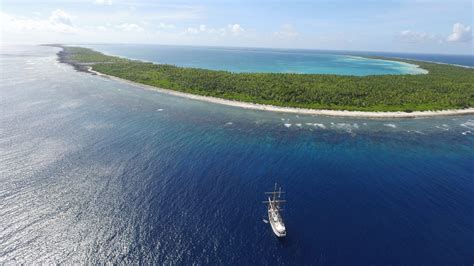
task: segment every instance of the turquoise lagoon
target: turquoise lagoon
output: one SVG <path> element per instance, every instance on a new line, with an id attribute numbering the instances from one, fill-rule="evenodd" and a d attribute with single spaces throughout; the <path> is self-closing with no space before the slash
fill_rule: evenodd
<path id="1" fill-rule="evenodd" d="M 392 74 L 423 74 L 427 72 L 413 64 L 394 61 L 374 59 L 359 56 L 320 51 L 247 48 L 198 47 L 188 46 L 142 45 L 108 45 L 81 45 L 107 54 L 164 64 L 170 64 L 185 67 L 200 68 L 214 70 L 222 70 L 240 73 L 247 72 L 282 73 L 354 75 L 358 76 Z"/>

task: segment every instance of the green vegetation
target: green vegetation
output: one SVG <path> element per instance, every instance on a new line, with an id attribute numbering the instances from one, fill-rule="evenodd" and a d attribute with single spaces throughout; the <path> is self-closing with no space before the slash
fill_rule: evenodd
<path id="1" fill-rule="evenodd" d="M 352 76 L 317 74 L 250 73 L 233 73 L 225 71 L 216 71 L 201 69 L 177 67 L 171 65 L 155 64 L 105 55 L 90 49 L 75 47 L 63 47 L 64 51 L 60 54 L 65 60 L 73 64 L 93 64 L 93 69 L 102 73 L 152 86 L 194 94 L 217 97 L 226 99 L 280 106 L 320 109 L 372 111 L 415 111 L 453 109 L 460 109 L 474 106 L 474 69 L 431 63 L 407 60 L 402 61 L 418 65 L 422 68 L 428 70 L 429 74 L 413 75 L 377 75 L 360 77 Z"/>
<path id="2" fill-rule="evenodd" d="M 118 57 L 105 55 L 103 54 L 87 48 L 77 47 L 62 47 L 64 50 L 64 56 L 73 61 L 79 63 L 124 63 L 131 60 L 123 59 Z"/>

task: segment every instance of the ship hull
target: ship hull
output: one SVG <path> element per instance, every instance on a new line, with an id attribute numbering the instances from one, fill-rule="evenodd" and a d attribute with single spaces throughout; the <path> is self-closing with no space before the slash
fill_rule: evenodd
<path id="1" fill-rule="evenodd" d="M 270 210 L 268 213 L 269 222 L 271 226 L 272 230 L 277 237 L 282 238 L 286 236 L 286 230 L 282 232 L 277 229 L 277 226 L 272 219 Z"/>

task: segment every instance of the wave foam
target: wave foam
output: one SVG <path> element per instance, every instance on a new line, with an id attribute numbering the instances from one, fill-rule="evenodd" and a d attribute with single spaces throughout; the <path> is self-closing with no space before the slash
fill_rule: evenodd
<path id="1" fill-rule="evenodd" d="M 316 127 L 323 129 L 326 129 L 326 126 L 324 124 L 320 123 L 314 123 L 313 125 Z"/>
<path id="2" fill-rule="evenodd" d="M 436 128 L 447 131 L 449 130 L 449 126 L 447 124 L 443 124 L 440 126 L 435 126 Z"/>
<path id="3" fill-rule="evenodd" d="M 351 133 L 353 129 L 358 129 L 359 127 L 360 126 L 356 123 L 351 124 L 349 123 L 335 123 L 331 122 L 331 127 L 338 129 L 340 129 L 344 130 L 349 133 Z"/>
<path id="4" fill-rule="evenodd" d="M 467 128 L 471 130 L 474 130 L 474 120 L 469 120 L 464 123 L 460 124 L 460 126 Z"/>

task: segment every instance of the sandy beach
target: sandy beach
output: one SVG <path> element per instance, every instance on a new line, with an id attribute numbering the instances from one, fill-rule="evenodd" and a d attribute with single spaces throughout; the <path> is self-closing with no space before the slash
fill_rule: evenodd
<path id="1" fill-rule="evenodd" d="M 376 112 L 354 111 L 330 110 L 311 109 L 290 107 L 284 107 L 245 102 L 230 100 L 208 96 L 204 96 L 187 93 L 166 89 L 156 87 L 135 82 L 109 75 L 101 73 L 92 69 L 92 67 L 88 67 L 88 72 L 107 78 L 142 88 L 149 89 L 163 93 L 176 96 L 181 97 L 218 104 L 248 109 L 275 112 L 301 114 L 346 117 L 377 118 L 406 118 L 429 117 L 438 116 L 465 115 L 474 114 L 474 108 L 461 109 L 455 110 L 423 111 L 405 112 Z"/>

